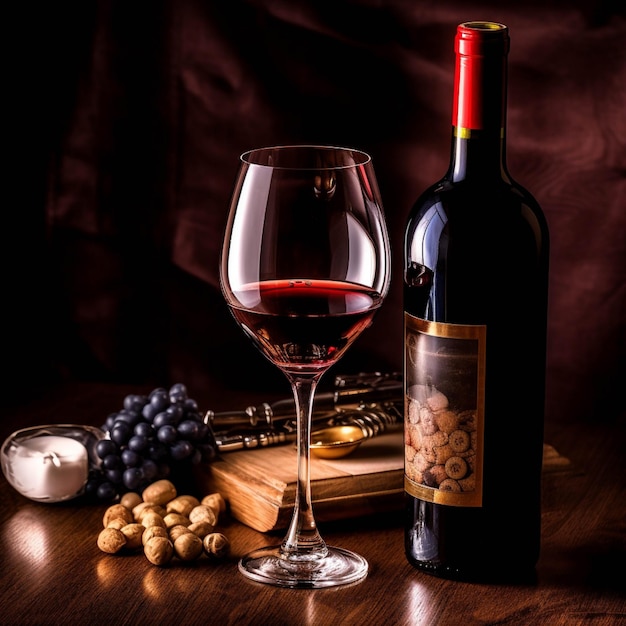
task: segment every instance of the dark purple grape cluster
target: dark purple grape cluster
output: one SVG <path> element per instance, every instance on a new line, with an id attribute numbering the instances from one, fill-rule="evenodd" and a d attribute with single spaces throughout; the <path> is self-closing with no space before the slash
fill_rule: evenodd
<path id="1" fill-rule="evenodd" d="M 216 455 L 217 446 L 212 430 L 203 420 L 196 401 L 189 397 L 185 384 L 175 383 L 170 389 L 156 388 L 147 395 L 131 394 L 124 398 L 122 409 L 108 416 L 102 428 L 108 435 L 96 444 L 95 451 L 100 460 L 100 468 L 91 472 L 86 488 L 86 495 L 101 500 L 111 500 L 128 491 L 141 491 L 149 484 L 157 480 L 169 477 L 173 468 L 212 460 Z"/>

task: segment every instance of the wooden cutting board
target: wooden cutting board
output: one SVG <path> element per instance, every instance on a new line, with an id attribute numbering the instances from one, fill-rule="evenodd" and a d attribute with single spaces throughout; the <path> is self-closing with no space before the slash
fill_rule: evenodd
<path id="1" fill-rule="evenodd" d="M 403 488 L 403 437 L 401 428 L 366 440 L 349 456 L 339 459 L 321 459 L 311 456 L 311 488 L 315 516 L 318 521 L 339 519 L 401 507 Z M 294 504 L 297 476 L 297 454 L 293 443 L 258 449 L 224 453 L 209 465 L 200 467 L 197 478 L 204 492 L 219 491 L 228 502 L 233 517 L 257 530 L 264 532 L 285 528 L 289 524 Z"/>
<path id="2" fill-rule="evenodd" d="M 399 511 L 403 505 L 404 446 L 401 426 L 363 442 L 356 451 L 346 457 L 332 460 L 311 457 L 311 487 L 315 518 L 319 521 L 337 520 L 388 511 Z M 228 501 L 232 517 L 262 533 L 286 528 L 290 522 L 294 504 L 297 476 L 297 456 L 294 444 L 287 444 L 258 449 L 224 453 L 217 461 L 198 467 L 196 479 L 203 493 L 218 492 Z M 552 446 L 544 445 L 544 471 L 568 466 L 569 461 L 558 454 Z"/>

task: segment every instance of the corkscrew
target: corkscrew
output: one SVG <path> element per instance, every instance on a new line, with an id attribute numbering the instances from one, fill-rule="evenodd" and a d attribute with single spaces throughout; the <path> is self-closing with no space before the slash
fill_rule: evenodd
<path id="1" fill-rule="evenodd" d="M 333 391 L 315 394 L 311 429 L 318 430 L 328 427 L 354 425 L 362 430 L 364 437 L 373 437 L 385 431 L 391 426 L 402 421 L 402 374 L 373 372 L 336 376 Z M 273 403 L 263 403 L 258 406 L 248 406 L 242 411 L 207 412 L 203 420 L 212 428 L 219 452 L 225 452 L 246 449 L 253 449 L 287 443 L 296 439 L 297 423 L 294 399 L 283 399 Z"/>

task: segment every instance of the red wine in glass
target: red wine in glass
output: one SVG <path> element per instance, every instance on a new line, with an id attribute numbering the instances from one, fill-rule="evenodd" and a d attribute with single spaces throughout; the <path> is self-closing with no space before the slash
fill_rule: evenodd
<path id="1" fill-rule="evenodd" d="M 259 349 L 281 369 L 313 370 L 326 369 L 337 361 L 365 328 L 369 326 L 382 301 L 380 294 L 361 285 L 329 280 L 303 279 L 279 279 L 252 284 L 235 294 L 241 302 L 255 302 L 247 307 L 231 306 L 231 311 L 239 323 L 252 338 Z"/>

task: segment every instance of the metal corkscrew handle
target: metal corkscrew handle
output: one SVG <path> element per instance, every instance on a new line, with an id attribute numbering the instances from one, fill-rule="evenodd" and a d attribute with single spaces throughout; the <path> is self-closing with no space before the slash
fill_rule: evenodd
<path id="1" fill-rule="evenodd" d="M 320 395 L 312 417 L 312 429 L 344 425 L 355 425 L 361 429 L 365 437 L 373 437 L 382 433 L 390 426 L 402 421 L 402 387 L 400 375 L 396 373 L 386 374 L 376 372 L 359 374 L 355 376 L 337 376 L 335 380 L 336 391 Z M 257 407 L 249 406 L 242 411 L 206 412 L 204 422 L 212 428 L 219 452 L 260 448 L 287 443 L 296 439 L 297 421 L 293 399 L 285 399 L 272 404 L 262 403 Z"/>
<path id="2" fill-rule="evenodd" d="M 348 412 L 339 416 L 335 421 L 335 425 L 356 425 L 360 427 L 366 437 L 372 437 L 381 434 L 386 431 L 389 426 L 398 423 L 398 416 L 381 408 L 372 408 L 368 409 L 361 409 Z"/>

